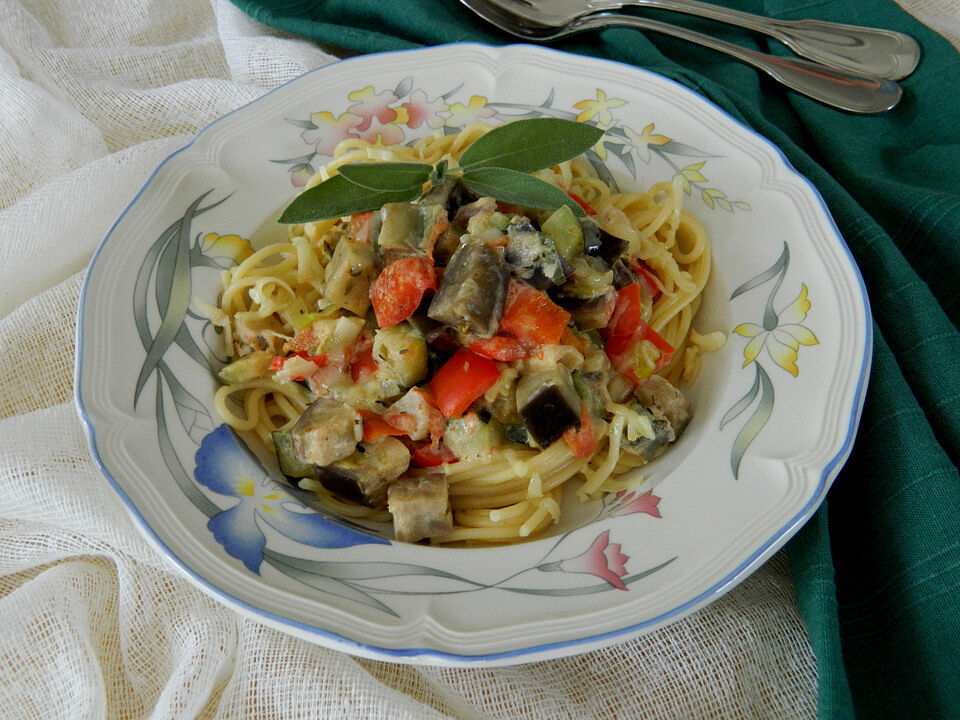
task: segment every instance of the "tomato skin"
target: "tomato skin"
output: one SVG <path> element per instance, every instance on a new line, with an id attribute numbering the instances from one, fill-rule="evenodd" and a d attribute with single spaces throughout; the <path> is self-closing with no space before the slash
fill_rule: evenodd
<path id="1" fill-rule="evenodd" d="M 437 276 L 431 259 L 423 257 L 404 257 L 386 266 L 370 286 L 370 296 L 378 326 L 382 328 L 394 326 L 411 316 L 420 304 L 427 290 L 437 290 Z"/>
<path id="2" fill-rule="evenodd" d="M 404 431 L 398 429 L 388 423 L 379 415 L 372 411 L 362 409 L 358 410 L 363 419 L 363 441 L 368 442 L 384 436 L 400 436 L 405 434 Z"/>
<path id="3" fill-rule="evenodd" d="M 632 283 L 618 291 L 618 298 L 614 311 L 608 324 L 600 333 L 607 336 L 628 336 L 633 334 L 643 322 L 642 292 L 639 283 Z"/>
<path id="4" fill-rule="evenodd" d="M 499 369 L 495 361 L 477 354 L 469 350 L 459 350 L 435 373 L 429 384 L 430 391 L 438 408 L 447 418 L 459 418 L 471 404 L 496 383 L 499 378 Z"/>
<path id="5" fill-rule="evenodd" d="M 640 327 L 631 335 L 616 335 L 608 337 L 605 342 L 605 351 L 614 369 L 633 384 L 641 384 L 649 375 L 658 371 L 667 365 L 672 360 L 675 350 L 669 343 L 645 323 L 641 321 Z M 642 361 L 639 344 L 645 340 L 650 342 L 658 351 L 658 357 L 651 364 L 647 361 Z M 641 368 L 645 370 L 642 376 L 637 374 L 636 370 Z"/>
<path id="6" fill-rule="evenodd" d="M 313 363 L 319 368 L 326 366 L 328 357 L 326 353 L 322 353 L 317 356 L 312 356 L 304 351 L 298 351 L 285 356 L 274 356 L 269 367 L 270 371 L 278 372 L 282 370 L 285 363 L 289 358 L 296 356 Z M 298 376 L 290 378 L 295 381 L 301 381 L 307 378 Z"/>
<path id="7" fill-rule="evenodd" d="M 371 243 L 371 223 L 376 211 L 362 213 L 351 216 L 350 228 L 351 238 L 354 242 L 367 243 Z"/>
<path id="8" fill-rule="evenodd" d="M 436 446 L 428 443 L 422 446 L 416 447 L 411 450 L 411 460 L 412 464 L 418 467 L 423 468 L 437 467 L 446 463 L 453 463 L 458 462 L 459 458 L 443 445 Z"/>
<path id="9" fill-rule="evenodd" d="M 595 215 L 597 214 L 595 210 L 581 198 L 577 195 L 567 190 L 566 194 L 580 206 L 584 211 L 588 215 Z"/>
<path id="10" fill-rule="evenodd" d="M 532 352 L 518 338 L 503 334 L 498 334 L 488 339 L 479 339 L 470 344 L 470 350 L 485 357 L 502 362 L 510 362 L 528 358 Z"/>
<path id="11" fill-rule="evenodd" d="M 571 315 L 557 305 L 544 293 L 523 282 L 511 279 L 508 287 L 507 296 L 500 325 L 500 329 L 514 335 L 524 344 L 533 348 L 546 344 L 558 344 Z"/>
<path id="12" fill-rule="evenodd" d="M 566 430 L 563 434 L 564 441 L 578 459 L 588 458 L 595 452 L 599 443 L 593 425 L 592 419 L 585 407 L 581 411 L 580 428 L 572 427 Z"/>
<path id="13" fill-rule="evenodd" d="M 643 283 L 647 288 L 651 296 L 652 301 L 655 302 L 662 293 L 657 277 L 642 260 L 635 259 L 631 264 L 631 268 L 638 277 L 639 281 Z"/>
<path id="14" fill-rule="evenodd" d="M 350 371 L 351 379 L 356 382 L 364 378 L 377 372 L 378 365 L 373 357 L 371 346 L 358 355 L 350 367 Z"/>

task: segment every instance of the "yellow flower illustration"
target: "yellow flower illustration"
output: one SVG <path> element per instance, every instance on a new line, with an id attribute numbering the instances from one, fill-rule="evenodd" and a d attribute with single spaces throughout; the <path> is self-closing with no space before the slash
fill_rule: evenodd
<path id="1" fill-rule="evenodd" d="M 806 327 L 800 324 L 806 317 L 811 305 L 807 297 L 808 288 L 802 283 L 800 293 L 795 300 L 776 316 L 776 322 L 773 327 L 767 328 L 751 323 L 744 323 L 734 328 L 734 332 L 744 337 L 751 338 L 744 350 L 744 367 L 754 361 L 765 346 L 775 363 L 794 376 L 798 375 L 799 369 L 796 362 L 800 345 L 814 345 L 820 343 L 814 333 Z"/>
<path id="2" fill-rule="evenodd" d="M 574 104 L 573 107 L 581 111 L 576 118 L 576 122 L 585 122 L 597 117 L 599 123 L 609 128 L 614 122 L 610 109 L 622 106 L 626 104 L 625 100 L 612 98 L 608 99 L 606 93 L 597 87 L 596 92 L 596 100 L 583 100 Z"/>
<path id="3" fill-rule="evenodd" d="M 249 241 L 237 235 L 219 235 L 215 233 L 208 233 L 201 238 L 200 248 L 202 253 L 211 258 L 226 258 L 237 264 L 254 254 Z"/>
<path id="4" fill-rule="evenodd" d="M 626 127 L 623 128 L 625 134 L 629 140 L 636 148 L 639 156 L 645 163 L 649 163 L 651 155 L 649 148 L 650 145 L 660 146 L 672 141 L 670 137 L 654 133 L 654 122 L 644 127 L 640 134 L 636 133 L 632 128 Z"/>
<path id="5" fill-rule="evenodd" d="M 449 116 L 445 124 L 454 127 L 464 127 L 469 124 L 495 115 L 494 109 L 486 107 L 487 99 L 483 96 L 474 95 L 470 97 L 467 106 L 459 102 L 449 105 Z"/>

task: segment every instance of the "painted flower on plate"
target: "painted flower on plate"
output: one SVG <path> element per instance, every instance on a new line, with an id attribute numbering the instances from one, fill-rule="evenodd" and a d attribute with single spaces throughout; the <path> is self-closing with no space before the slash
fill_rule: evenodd
<path id="1" fill-rule="evenodd" d="M 333 521 L 309 510 L 272 481 L 260 463 L 227 425 L 221 425 L 205 437 L 196 453 L 195 479 L 201 484 L 217 493 L 237 498 L 240 502 L 210 518 L 208 528 L 227 553 L 243 562 L 248 569 L 259 574 L 266 538 L 261 528 L 261 522 L 289 539 L 312 547 L 339 548 L 368 543 L 387 543 L 387 541 L 364 534 Z"/>
<path id="2" fill-rule="evenodd" d="M 453 127 L 464 127 L 472 123 L 492 117 L 496 114 L 495 110 L 486 106 L 487 100 L 484 96 L 475 95 L 470 97 L 469 102 L 465 105 L 459 102 L 453 104 L 449 106 L 449 116 L 446 121 L 447 125 Z"/>
<path id="3" fill-rule="evenodd" d="M 214 233 L 206 233 L 200 240 L 200 251 L 209 258 L 223 258 L 230 261 L 231 265 L 238 264 L 254 253 L 248 240 L 234 234 L 221 235 Z"/>
<path id="4" fill-rule="evenodd" d="M 639 133 L 628 127 L 624 126 L 623 130 L 626 136 L 635 149 L 638 157 L 645 163 L 649 163 L 651 157 L 650 146 L 659 146 L 671 142 L 671 138 L 654 132 L 654 124 L 650 123 Z"/>
<path id="5" fill-rule="evenodd" d="M 311 114 L 310 121 L 315 127 L 301 132 L 301 138 L 308 144 L 314 146 L 317 154 L 328 156 L 333 156 L 336 147 L 340 142 L 355 136 L 354 129 L 361 125 L 364 119 L 358 115 L 350 112 L 343 113 L 338 117 L 327 111 Z"/>
<path id="6" fill-rule="evenodd" d="M 356 103 L 348 108 L 348 112 L 361 117 L 362 121 L 356 128 L 357 132 L 362 133 L 368 129 L 375 118 L 382 124 L 392 123 L 397 117 L 397 111 L 389 106 L 399 99 L 392 91 L 386 90 L 380 93 L 376 92 L 373 86 L 367 86 L 361 89 L 351 92 L 347 96 L 350 101 Z"/>
<path id="7" fill-rule="evenodd" d="M 403 103 L 401 107 L 407 111 L 406 125 L 414 130 L 424 123 L 431 128 L 436 129 L 444 125 L 444 121 L 439 114 L 448 108 L 442 97 L 429 101 L 425 92 L 420 89 L 412 91 L 407 102 Z"/>
<path id="8" fill-rule="evenodd" d="M 653 494 L 651 490 L 639 495 L 636 491 L 620 491 L 616 493 L 616 502 L 611 508 L 609 515 L 627 515 L 641 513 L 657 518 L 662 518 L 658 506 L 661 499 Z"/>
<path id="9" fill-rule="evenodd" d="M 362 131 L 358 127 L 356 136 L 372 145 L 379 145 L 386 146 L 395 145 L 403 142 L 405 136 L 402 127 L 393 123 L 381 123 L 378 118 L 373 118 Z"/>
<path id="10" fill-rule="evenodd" d="M 623 590 L 627 589 L 622 579 L 627 573 L 625 565 L 629 561 L 629 557 L 620 552 L 621 544 L 609 544 L 609 529 L 600 534 L 586 551 L 580 555 L 572 558 L 541 564 L 536 569 L 547 572 L 554 571 L 589 574 L 601 579 L 618 589 Z"/>
<path id="11" fill-rule="evenodd" d="M 573 107 L 581 111 L 576 118 L 576 122 L 586 122 L 595 118 L 602 125 L 609 127 L 615 122 L 610 109 L 623 106 L 627 103 L 624 99 L 608 98 L 604 90 L 598 88 L 596 91 L 596 100 L 588 99 L 582 100 L 574 104 Z"/>
<path id="12" fill-rule="evenodd" d="M 734 332 L 744 337 L 751 338 L 744 350 L 744 367 L 755 361 L 764 346 L 776 364 L 796 377 L 800 371 L 796 363 L 800 345 L 817 345 L 819 341 L 815 334 L 801 323 L 806 317 L 811 305 L 807 297 L 808 290 L 806 285 L 802 283 L 800 293 L 794 301 L 778 314 L 769 328 L 751 323 L 743 323 L 734 328 Z"/>

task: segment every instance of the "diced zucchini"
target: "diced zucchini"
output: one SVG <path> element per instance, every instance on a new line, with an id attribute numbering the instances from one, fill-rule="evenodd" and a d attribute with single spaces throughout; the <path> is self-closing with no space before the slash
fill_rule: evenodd
<path id="1" fill-rule="evenodd" d="M 409 388 L 426 378 L 427 370 L 427 345 L 423 334 L 409 323 L 405 321 L 391 327 L 378 329 L 375 334 L 373 345 L 373 356 L 378 365 L 377 376 L 384 380 L 393 380 L 403 388 Z"/>
<path id="2" fill-rule="evenodd" d="M 557 209 L 542 223 L 541 228 L 544 234 L 551 239 L 558 253 L 569 262 L 584 254 L 584 235 L 580 221 L 569 207 L 565 205 Z"/>
<path id="3" fill-rule="evenodd" d="M 362 442 L 351 455 L 319 469 L 318 476 L 320 481 L 326 489 L 350 500 L 372 507 L 384 507 L 388 486 L 409 468 L 410 452 L 403 443 L 392 437 L 382 437 L 370 442 Z"/>
<path id="4" fill-rule="evenodd" d="M 370 286 L 378 275 L 377 258 L 372 245 L 353 241 L 343 238 L 337 243 L 333 256 L 325 269 L 324 278 L 324 298 L 339 307 L 361 316 L 367 312 L 371 303 L 369 295 Z"/>
<path id="5" fill-rule="evenodd" d="M 219 377 L 224 384 L 235 384 L 252 380 L 263 376 L 267 373 L 273 357 L 271 353 L 266 351 L 255 351 L 230 363 L 220 370 Z"/>
<path id="6" fill-rule="evenodd" d="M 443 205 L 434 204 L 390 203 L 383 206 L 380 211 L 381 225 L 380 232 L 374 243 L 377 251 L 386 264 L 407 256 L 429 256 L 437 239 L 449 225 Z"/>
<path id="7" fill-rule="evenodd" d="M 572 376 L 574 387 L 591 416 L 601 418 L 606 414 L 601 393 L 601 373 L 573 371 Z"/>
<path id="8" fill-rule="evenodd" d="M 613 271 L 601 260 L 587 256 L 575 258 L 571 263 L 572 272 L 560 290 L 568 297 L 583 299 L 590 299 L 598 297 L 606 293 L 613 283 Z"/>
<path id="9" fill-rule="evenodd" d="M 444 445 L 448 448 L 461 460 L 469 460 L 486 458 L 493 454 L 502 442 L 502 432 L 500 426 L 496 421 L 482 422 L 476 413 L 470 412 L 460 418 L 452 418 L 447 420 L 443 441 Z"/>
<path id="10" fill-rule="evenodd" d="M 285 475 L 295 481 L 301 478 L 312 478 L 317 476 L 317 465 L 303 462 L 296 457 L 293 450 L 291 432 L 287 430 L 279 430 L 271 433 L 280 469 Z"/>

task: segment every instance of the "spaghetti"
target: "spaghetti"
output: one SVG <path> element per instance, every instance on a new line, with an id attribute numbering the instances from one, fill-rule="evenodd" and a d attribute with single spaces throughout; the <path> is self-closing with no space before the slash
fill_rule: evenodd
<path id="1" fill-rule="evenodd" d="M 218 307 L 202 307 L 213 324 L 223 329 L 229 355 L 238 360 L 257 358 L 240 377 L 226 372 L 215 400 L 218 413 L 236 431 L 251 433 L 270 448 L 274 433 L 292 428 L 316 397 L 333 394 L 337 400 L 377 414 L 404 389 L 403 383 L 385 396 L 383 377 L 358 371 L 359 356 L 370 346 L 373 321 L 366 322 L 329 301 L 325 274 L 339 243 L 352 232 L 349 217 L 289 226 L 289 241 L 263 246 L 224 274 Z M 654 436 L 651 415 L 636 405 L 634 386 L 612 359 L 609 340 L 597 343 L 597 331 L 582 333 L 574 330 L 570 343 L 542 348 L 525 359 L 498 359 L 499 377 L 473 408 L 495 408 L 499 399 L 515 390 L 517 375 L 541 367 L 559 366 L 600 380 L 587 394 L 593 398 L 594 418 L 587 421 L 592 439 L 583 424 L 547 446 L 501 439 L 495 446 L 429 467 L 409 467 L 403 478 L 445 478 L 454 526 L 434 542 L 509 543 L 537 536 L 559 519 L 562 488 L 578 479 L 577 497 L 585 499 L 631 487 L 618 477 L 650 458 L 630 450 L 631 444 Z M 723 343 L 722 333 L 701 335 L 690 328 L 712 267 L 708 239 L 703 224 L 681 205 L 682 191 L 676 183 L 659 182 L 644 192 L 616 192 L 601 179 L 582 156 L 533 174 L 577 197 L 596 212 L 594 219 L 604 230 L 627 242 L 622 257 L 634 263 L 647 299 L 644 324 L 657 347 L 669 347 L 673 353 L 657 366 L 656 373 L 673 384 L 694 379 L 702 354 Z M 360 140 L 346 140 L 337 147 L 334 158 L 307 183 L 308 189 L 336 174 L 343 164 L 386 160 L 434 164 L 445 159 L 452 168 L 465 149 L 490 128 L 478 122 L 453 135 L 433 134 L 412 146 L 376 147 Z M 388 522 L 391 514 L 344 500 L 315 478 L 300 478 L 299 487 L 317 492 L 318 500 L 333 512 L 349 517 Z M 300 342 L 320 317 L 347 342 L 317 358 L 320 347 L 309 347 Z M 314 366 L 314 374 L 304 378 L 287 371 L 287 365 Z M 416 444 L 403 437 L 413 451 L 416 465 Z M 434 451 L 439 440 L 431 434 Z"/>

